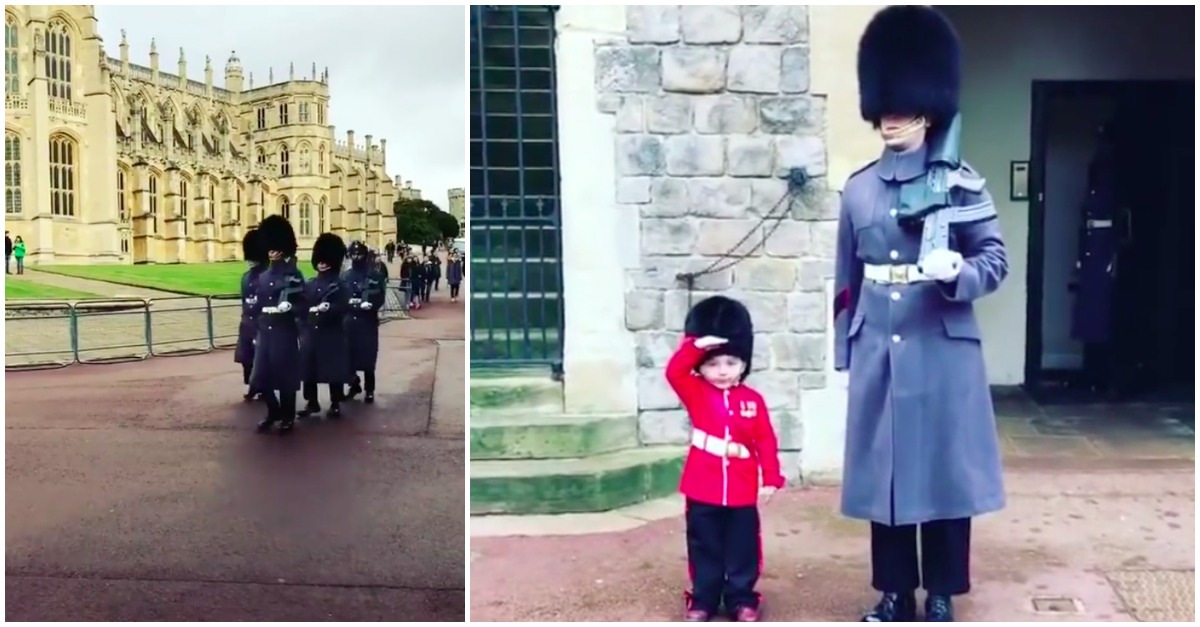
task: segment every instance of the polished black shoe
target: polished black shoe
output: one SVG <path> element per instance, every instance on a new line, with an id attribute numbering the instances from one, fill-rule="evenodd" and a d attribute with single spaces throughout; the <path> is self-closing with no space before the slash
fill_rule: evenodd
<path id="1" fill-rule="evenodd" d="M 297 416 L 304 418 L 317 414 L 321 411 L 321 406 L 317 403 L 308 403 L 305 407 L 297 412 Z"/>
<path id="2" fill-rule="evenodd" d="M 243 401 L 248 403 L 259 399 L 261 395 L 257 392 L 252 390 L 248 390 L 243 396 Z"/>
<path id="3" fill-rule="evenodd" d="M 269 431 L 276 421 L 273 415 L 268 415 L 268 417 L 262 420 L 257 424 L 256 429 L 256 433 L 265 433 Z"/>
<path id="4" fill-rule="evenodd" d="M 925 622 L 955 622 L 952 599 L 949 595 L 945 595 L 929 594 L 925 601 Z"/>
<path id="5" fill-rule="evenodd" d="M 880 600 L 871 611 L 864 615 L 860 622 L 914 622 L 916 618 L 916 600 L 913 592 L 905 593 L 884 593 Z"/>
<path id="6" fill-rule="evenodd" d="M 349 389 L 348 393 L 346 395 L 347 400 L 351 400 L 363 391 L 360 385 L 356 384 L 352 384 Z"/>
<path id="7" fill-rule="evenodd" d="M 341 414 L 340 407 L 339 405 L 332 405 L 326 414 L 326 417 L 332 419 L 340 418 Z"/>
<path id="8" fill-rule="evenodd" d="M 290 433 L 294 430 L 295 424 L 294 420 L 290 419 L 285 419 L 281 423 L 278 431 L 279 435 L 286 435 Z"/>
<path id="9" fill-rule="evenodd" d="M 373 404 L 375 399 L 374 392 L 367 392 L 364 398 L 364 402 L 368 404 Z"/>

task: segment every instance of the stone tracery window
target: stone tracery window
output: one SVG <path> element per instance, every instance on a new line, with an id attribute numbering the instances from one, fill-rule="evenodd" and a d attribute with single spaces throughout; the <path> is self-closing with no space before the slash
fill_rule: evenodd
<path id="1" fill-rule="evenodd" d="M 148 185 L 149 196 L 148 201 L 148 218 L 151 224 L 151 233 L 158 233 L 158 225 L 157 214 L 159 202 L 159 180 L 157 174 L 152 173 L 149 178 Z"/>
<path id="2" fill-rule="evenodd" d="M 312 229 L 311 201 L 307 196 L 302 198 L 300 202 L 299 221 L 299 228 L 301 237 L 309 237 L 313 236 Z"/>
<path id="3" fill-rule="evenodd" d="M 128 210 L 130 205 L 128 197 L 128 184 L 126 171 L 122 168 L 118 168 L 117 180 L 118 192 L 118 209 L 119 219 L 121 223 L 126 223 L 130 220 Z"/>
<path id="4" fill-rule="evenodd" d="M 286 146 L 281 146 L 279 154 L 280 158 L 280 175 L 285 177 L 290 175 L 290 155 Z"/>
<path id="5" fill-rule="evenodd" d="M 280 196 L 280 214 L 282 217 L 290 222 L 291 220 L 291 208 L 289 200 L 286 196 Z"/>
<path id="6" fill-rule="evenodd" d="M 47 33 L 45 61 L 45 68 L 49 86 L 49 94 L 51 98 L 72 100 L 72 40 L 69 28 L 65 22 L 57 18 L 50 22 Z"/>
<path id="7" fill-rule="evenodd" d="M 22 158 L 20 137 L 14 133 L 5 133 L 5 173 L 6 195 L 6 214 L 22 214 L 22 203 L 21 168 Z"/>
<path id="8" fill-rule="evenodd" d="M 5 94 L 18 94 L 20 90 L 19 61 L 18 45 L 19 41 L 18 26 L 15 19 L 12 15 L 6 14 L 5 35 Z"/>
<path id="9" fill-rule="evenodd" d="M 298 114 L 300 123 L 305 124 L 310 122 L 310 104 L 307 102 L 300 102 L 298 105 Z"/>
<path id="10" fill-rule="evenodd" d="M 73 139 L 65 135 L 58 134 L 49 139 L 50 157 L 51 211 L 52 215 L 67 216 L 75 216 L 76 202 L 77 147 Z"/>
<path id="11" fill-rule="evenodd" d="M 279 122 L 281 126 L 288 125 L 289 123 L 289 117 L 288 113 L 289 105 L 286 101 L 279 104 L 278 112 L 279 110 Z"/>
<path id="12" fill-rule="evenodd" d="M 319 233 L 323 233 L 327 232 L 327 205 L 326 200 L 323 196 L 319 201 L 318 214 L 318 229 Z"/>
<path id="13" fill-rule="evenodd" d="M 188 233 L 188 194 L 189 188 L 187 179 L 180 178 L 178 189 L 179 200 L 178 201 L 178 216 L 183 219 L 183 233 L 186 237 Z"/>
<path id="14" fill-rule="evenodd" d="M 299 150 L 298 173 L 302 175 L 311 174 L 311 150 L 308 144 L 306 143 L 300 146 Z"/>
<path id="15" fill-rule="evenodd" d="M 319 174 L 325 174 L 325 148 L 324 144 L 321 144 L 318 151 L 317 165 L 317 169 Z"/>
<path id="16" fill-rule="evenodd" d="M 215 220 L 216 209 L 218 202 L 217 191 L 217 187 L 215 183 L 215 178 L 209 178 L 208 197 L 209 202 L 207 214 L 201 217 L 210 220 Z"/>
<path id="17" fill-rule="evenodd" d="M 263 148 L 259 147 L 257 150 L 257 163 L 260 165 L 267 165 L 267 156 Z"/>

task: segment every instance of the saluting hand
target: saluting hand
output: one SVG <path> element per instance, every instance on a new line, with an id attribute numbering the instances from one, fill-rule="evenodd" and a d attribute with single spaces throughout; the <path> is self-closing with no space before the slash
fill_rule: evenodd
<path id="1" fill-rule="evenodd" d="M 281 313 L 285 313 L 289 312 L 292 308 L 291 303 L 287 301 L 283 301 L 277 305 L 276 309 Z"/>
<path id="2" fill-rule="evenodd" d="M 706 350 L 710 349 L 728 342 L 727 339 L 715 336 L 707 336 L 696 339 L 693 343 L 696 348 Z"/>

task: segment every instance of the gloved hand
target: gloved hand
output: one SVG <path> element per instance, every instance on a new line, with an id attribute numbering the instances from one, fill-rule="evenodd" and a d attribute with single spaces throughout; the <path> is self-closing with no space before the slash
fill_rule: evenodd
<path id="1" fill-rule="evenodd" d="M 727 339 L 714 336 L 705 336 L 695 340 L 693 344 L 697 348 L 705 350 L 727 343 Z"/>
<path id="2" fill-rule="evenodd" d="M 292 308 L 291 303 L 287 301 L 283 301 L 277 305 L 276 309 L 281 313 L 285 313 L 289 312 Z"/>
<path id="3" fill-rule="evenodd" d="M 257 298 L 255 297 L 245 298 L 244 302 L 249 305 L 253 305 L 257 303 Z"/>
<path id="4" fill-rule="evenodd" d="M 353 305 L 357 305 L 361 303 L 363 299 L 359 298 L 352 298 L 349 300 L 349 304 Z"/>
<path id="5" fill-rule="evenodd" d="M 372 303 L 368 302 L 361 302 L 359 305 L 360 308 L 364 310 L 371 310 L 373 307 Z"/>
<path id="6" fill-rule="evenodd" d="M 330 304 L 327 302 L 322 302 L 317 306 L 317 310 L 321 312 L 327 312 L 330 308 Z"/>
<path id="7" fill-rule="evenodd" d="M 963 258 L 958 252 L 947 249 L 935 249 L 919 262 L 918 267 L 921 272 L 932 279 L 943 282 L 950 282 L 956 279 L 962 270 Z"/>

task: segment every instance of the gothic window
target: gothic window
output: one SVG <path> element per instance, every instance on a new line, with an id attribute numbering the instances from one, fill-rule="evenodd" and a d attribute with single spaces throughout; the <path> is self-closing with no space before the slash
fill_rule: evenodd
<path id="1" fill-rule="evenodd" d="M 209 181 L 209 190 L 208 195 L 209 203 L 207 215 L 201 217 L 211 220 L 215 219 L 215 211 L 218 202 L 217 195 L 217 189 L 215 184 L 215 180 L 210 178 Z"/>
<path id="2" fill-rule="evenodd" d="M 118 207 L 119 219 L 121 223 L 127 223 L 129 220 L 128 210 L 129 206 L 128 198 L 127 177 L 126 172 L 122 169 L 118 169 Z"/>
<path id="3" fill-rule="evenodd" d="M 158 226 L 157 215 L 159 200 L 158 174 L 151 174 L 149 180 L 149 207 L 148 214 L 151 225 L 151 233 L 158 233 Z"/>
<path id="4" fill-rule="evenodd" d="M 20 138 L 14 133 L 5 133 L 5 171 L 6 193 L 6 214 L 22 214 L 21 163 L 22 159 Z"/>
<path id="5" fill-rule="evenodd" d="M 267 164 L 267 156 L 263 148 L 259 147 L 257 150 L 257 164 L 264 166 Z"/>
<path id="6" fill-rule="evenodd" d="M 310 237 L 313 235 L 312 230 L 312 225 L 311 204 L 309 198 L 305 197 L 300 201 L 300 212 L 299 219 L 300 235 L 303 237 Z"/>
<path id="7" fill-rule="evenodd" d="M 299 148 L 299 174 L 305 175 L 311 173 L 311 152 L 310 148 L 306 143 Z"/>
<path id="8" fill-rule="evenodd" d="M 288 198 L 285 196 L 280 196 L 280 214 L 282 217 L 290 222 L 291 218 L 290 212 L 291 208 Z"/>
<path id="9" fill-rule="evenodd" d="M 50 138 L 50 159 L 51 211 L 52 215 L 74 216 L 76 208 L 76 183 L 77 153 L 75 141 L 64 135 L 56 135 Z"/>
<path id="10" fill-rule="evenodd" d="M 318 213 L 318 229 L 319 233 L 323 233 L 327 232 L 327 213 L 326 200 L 323 196 L 319 202 Z"/>
<path id="11" fill-rule="evenodd" d="M 321 103 L 317 103 L 317 123 L 323 125 L 325 124 L 325 105 Z"/>
<path id="12" fill-rule="evenodd" d="M 19 77 L 18 28 L 15 18 L 10 15 L 6 15 L 5 38 L 5 94 L 19 94 Z"/>
<path id="13" fill-rule="evenodd" d="M 47 34 L 45 62 L 46 75 L 48 80 L 50 97 L 60 99 L 68 100 L 72 99 L 72 42 L 70 33 L 65 22 L 56 19 L 50 23 Z"/>
<path id="14" fill-rule="evenodd" d="M 289 123 L 288 111 L 289 107 L 288 103 L 284 102 L 279 104 L 279 121 L 280 125 L 288 125 Z"/>
<path id="15" fill-rule="evenodd" d="M 262 130 L 266 129 L 267 107 L 263 106 L 257 109 L 257 117 L 256 121 L 258 130 Z"/>
<path id="16" fill-rule="evenodd" d="M 183 219 L 183 232 L 185 236 L 188 232 L 188 182 L 182 178 L 179 182 L 179 198 L 178 205 L 179 207 L 178 216 Z"/>
<path id="17" fill-rule="evenodd" d="M 318 173 L 324 175 L 325 173 L 325 148 L 323 144 L 322 144 L 319 149 L 318 153 L 317 164 Z"/>
<path id="18" fill-rule="evenodd" d="M 305 102 L 298 103 L 299 122 L 303 124 L 310 122 L 310 114 L 309 103 Z"/>
<path id="19" fill-rule="evenodd" d="M 128 254 L 130 250 L 130 238 L 127 232 L 122 234 L 121 239 L 120 245 L 122 254 Z"/>
<path id="20" fill-rule="evenodd" d="M 280 174 L 285 177 L 290 175 L 290 157 L 289 152 L 286 146 L 282 146 L 279 153 L 280 159 Z"/>

